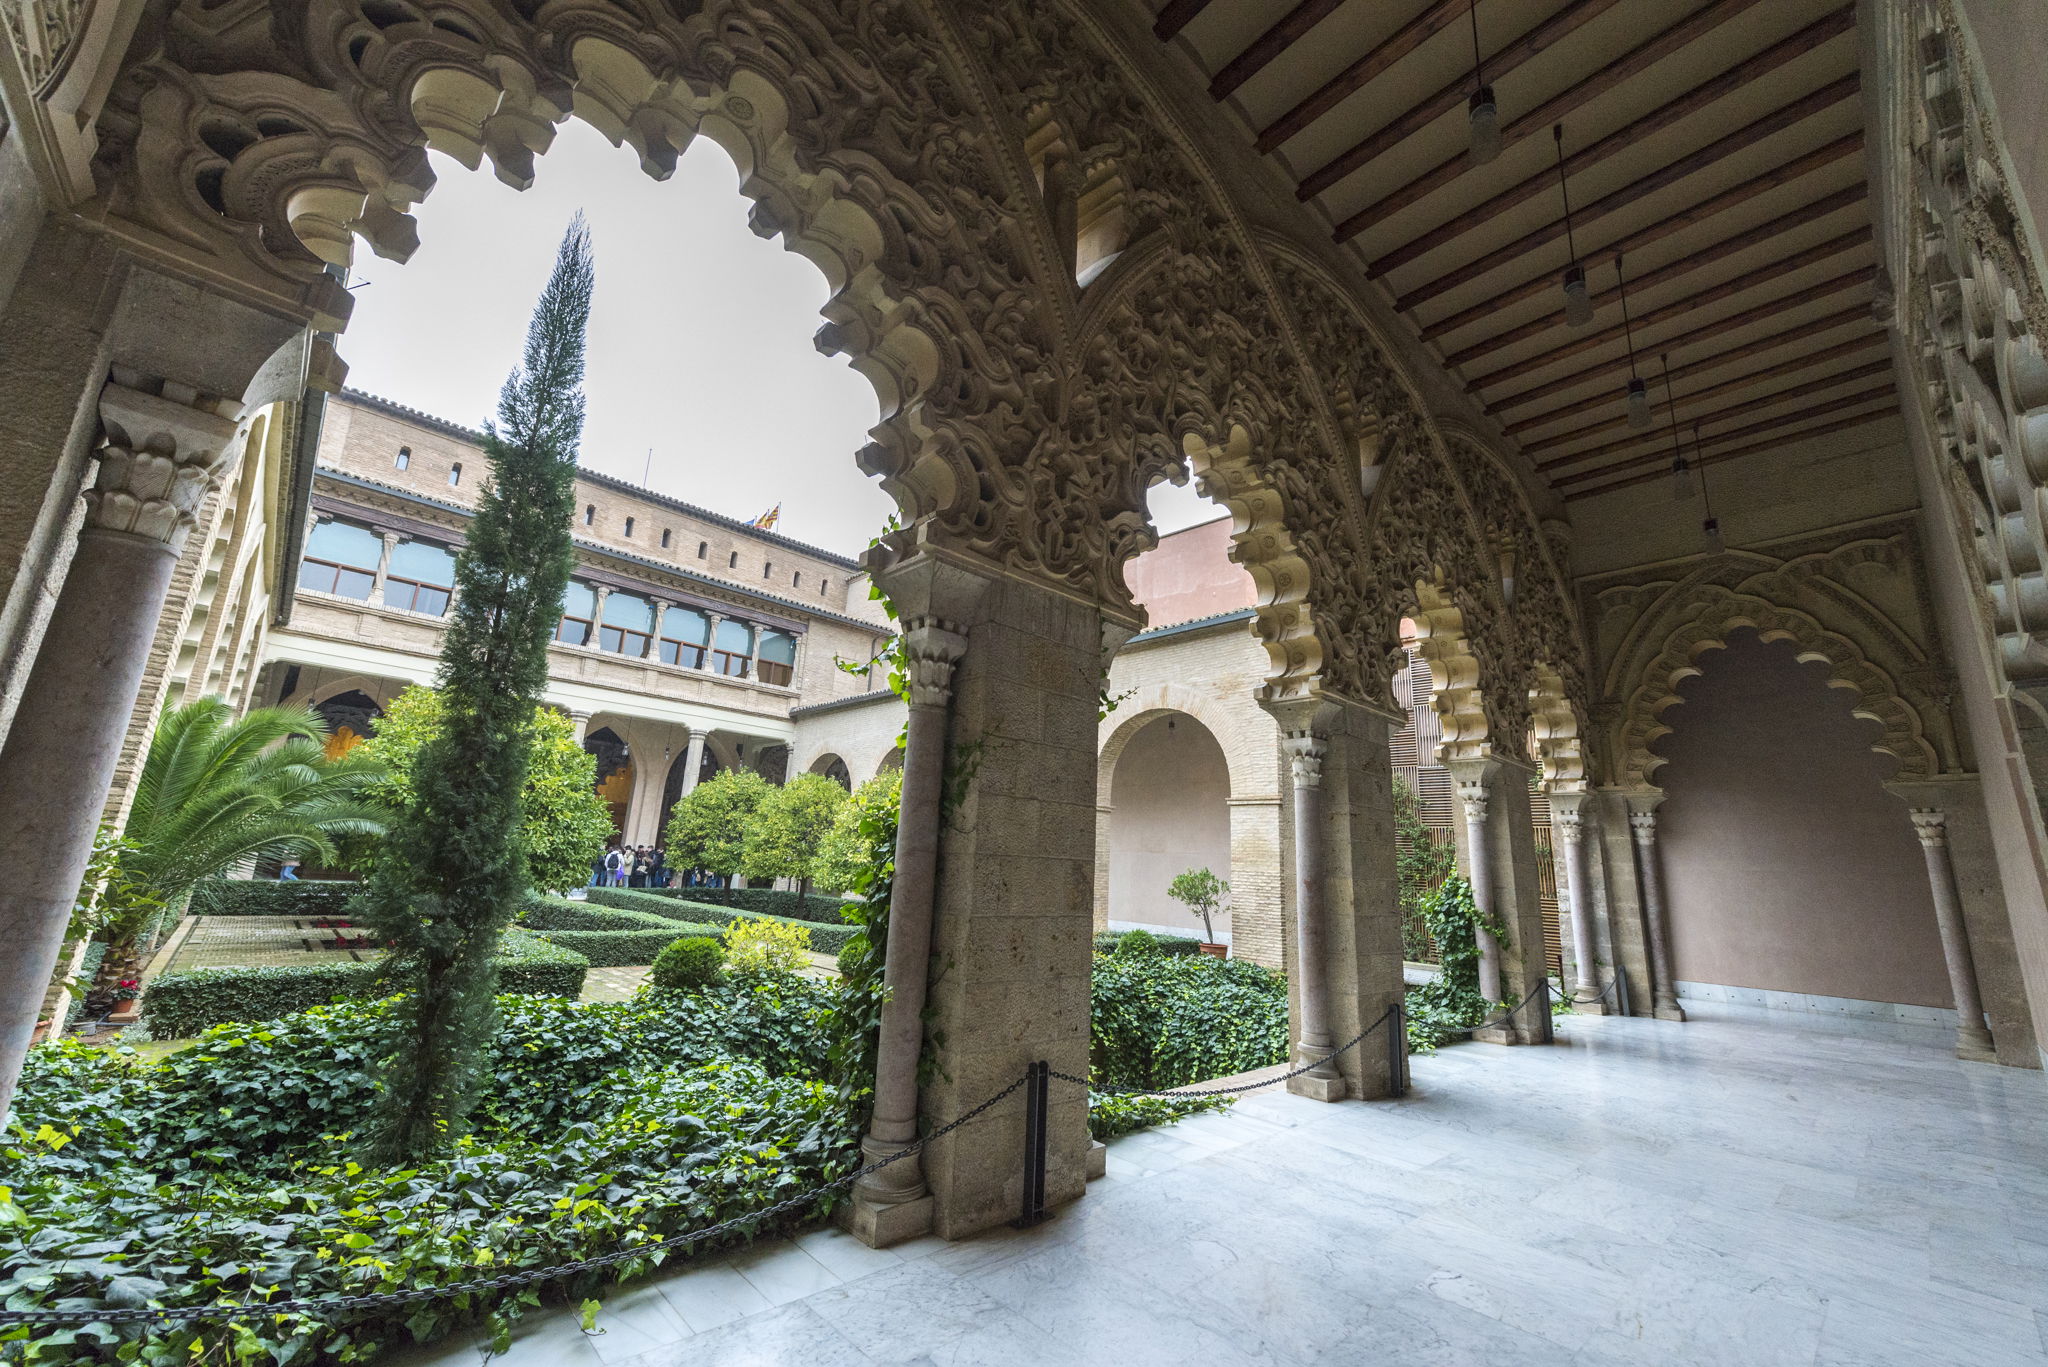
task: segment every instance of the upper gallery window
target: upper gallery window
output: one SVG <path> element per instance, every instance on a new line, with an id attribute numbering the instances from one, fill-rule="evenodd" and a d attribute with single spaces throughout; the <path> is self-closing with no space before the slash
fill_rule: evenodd
<path id="1" fill-rule="evenodd" d="M 371 596 L 382 549 L 381 539 L 366 527 L 330 519 L 316 524 L 308 535 L 299 577 L 299 588 L 365 601 Z"/>

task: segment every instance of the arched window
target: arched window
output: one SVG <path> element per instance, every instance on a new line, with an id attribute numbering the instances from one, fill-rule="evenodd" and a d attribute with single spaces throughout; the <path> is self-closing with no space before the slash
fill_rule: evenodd
<path id="1" fill-rule="evenodd" d="M 451 487 L 456 487 L 460 485 L 462 473 L 462 465 L 458 462 L 452 464 L 449 473 L 448 482 Z"/>
<path id="2" fill-rule="evenodd" d="M 697 553 L 697 557 L 701 560 L 706 559 L 708 554 L 708 542 L 700 541 Z"/>
<path id="3" fill-rule="evenodd" d="M 773 566 L 771 562 L 764 562 L 764 579 L 772 578 L 773 574 Z"/>
<path id="4" fill-rule="evenodd" d="M 801 583 L 801 571 L 792 571 L 792 587 L 800 587 Z"/>
<path id="5" fill-rule="evenodd" d="M 670 548 L 672 536 L 672 529 L 664 529 L 661 534 L 660 541 L 661 548 L 666 549 Z"/>
<path id="6" fill-rule="evenodd" d="M 587 584 L 572 579 L 565 588 L 562 614 L 555 637 L 558 642 L 573 645 L 583 645 L 589 642 L 594 623 L 595 591 Z"/>
<path id="7" fill-rule="evenodd" d="M 676 605 L 663 615 L 659 658 L 666 664 L 692 668 L 704 667 L 709 635 L 709 619 L 703 612 Z"/>
<path id="8" fill-rule="evenodd" d="M 409 447 L 401 446 L 395 458 L 395 467 L 401 471 L 409 469 L 412 454 Z"/>
<path id="9" fill-rule="evenodd" d="M 628 517 L 624 520 L 623 531 L 624 538 L 630 539 L 633 535 L 635 522 L 635 518 Z"/>
<path id="10" fill-rule="evenodd" d="M 366 527 L 331 519 L 315 525 L 308 536 L 299 574 L 299 588 L 364 601 L 370 598 L 382 549 L 380 538 Z"/>
<path id="11" fill-rule="evenodd" d="M 600 649 L 633 657 L 643 657 L 648 653 L 654 624 L 654 606 L 647 598 L 615 591 L 606 597 L 599 637 Z"/>
<path id="12" fill-rule="evenodd" d="M 790 633 L 765 629 L 761 634 L 757 655 L 759 666 L 758 677 L 762 682 L 786 687 L 792 684 L 797 639 Z"/>
<path id="13" fill-rule="evenodd" d="M 589 526 L 594 525 L 594 522 L 596 510 L 594 505 L 586 505 L 584 512 L 583 519 L 584 525 Z"/>
<path id="14" fill-rule="evenodd" d="M 448 548 L 432 542 L 407 541 L 395 547 L 388 566 L 384 596 L 385 605 L 399 609 L 439 616 L 445 614 L 450 601 L 454 577 L 454 556 Z"/>
<path id="15" fill-rule="evenodd" d="M 727 618 L 719 624 L 711 655 L 711 668 L 720 673 L 734 677 L 747 677 L 752 651 L 752 628 L 746 623 Z"/>
<path id="16" fill-rule="evenodd" d="M 738 560 L 738 555 L 737 550 L 729 553 L 728 568 L 736 568 Z"/>
<path id="17" fill-rule="evenodd" d="M 820 583 L 820 589 L 821 599 L 829 598 L 830 588 L 830 581 L 828 579 Z"/>

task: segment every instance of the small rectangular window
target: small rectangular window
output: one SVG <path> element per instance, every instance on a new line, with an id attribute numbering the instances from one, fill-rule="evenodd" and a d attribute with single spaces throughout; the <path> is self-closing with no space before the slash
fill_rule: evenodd
<path id="1" fill-rule="evenodd" d="M 801 571 L 793 571 L 792 576 L 792 587 L 800 587 L 801 583 Z"/>
<path id="2" fill-rule="evenodd" d="M 451 465 L 447 483 L 452 487 L 459 486 L 462 474 L 462 465 L 458 462 Z"/>
<path id="3" fill-rule="evenodd" d="M 663 549 L 667 549 L 671 547 L 672 529 L 664 529 L 661 535 L 660 544 Z"/>
<path id="4" fill-rule="evenodd" d="M 738 556 L 737 551 L 729 553 L 728 568 L 737 568 Z"/>
<path id="5" fill-rule="evenodd" d="M 409 447 L 401 446 L 398 451 L 395 461 L 395 467 L 401 471 L 409 469 L 412 454 Z"/>
<path id="6" fill-rule="evenodd" d="M 764 562 L 764 579 L 773 578 L 773 565 L 769 562 Z"/>
<path id="7" fill-rule="evenodd" d="M 627 517 L 624 521 L 623 528 L 623 537 L 629 540 L 633 535 L 635 519 L 631 517 Z"/>

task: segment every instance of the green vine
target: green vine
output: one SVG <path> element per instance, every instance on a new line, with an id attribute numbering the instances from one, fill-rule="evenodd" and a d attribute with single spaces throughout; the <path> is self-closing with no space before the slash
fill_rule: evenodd
<path id="1" fill-rule="evenodd" d="M 1411 1051 L 1429 1053 L 1460 1030 L 1479 1024 L 1500 1005 L 1479 992 L 1479 953 L 1476 930 L 1483 924 L 1505 948 L 1511 943 L 1505 925 L 1482 916 L 1473 898 L 1471 886 L 1463 876 L 1454 874 L 1446 878 L 1420 906 L 1425 925 L 1438 950 L 1441 971 L 1435 980 L 1409 991 L 1406 998 L 1407 1026 Z"/>

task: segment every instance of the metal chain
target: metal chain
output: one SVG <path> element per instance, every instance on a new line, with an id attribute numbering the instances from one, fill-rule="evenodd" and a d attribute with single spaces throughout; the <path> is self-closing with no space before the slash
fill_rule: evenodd
<path id="1" fill-rule="evenodd" d="M 1028 1073 L 949 1123 L 893 1153 L 818 1187 L 760 1210 L 727 1219 L 711 1226 L 570 1263 L 464 1282 L 353 1296 L 295 1298 L 274 1302 L 153 1308 L 54 1310 L 0 1310 L 0 1325 L 55 1325 L 163 1323 L 257 1318 L 290 1313 L 330 1313 L 361 1308 L 390 1308 L 427 1300 L 487 1291 L 524 1287 L 703 1242 L 807 1205 L 915 1153 L 975 1119 L 1022 1088 L 1028 1080 Z"/>
<path id="2" fill-rule="evenodd" d="M 1491 1020 L 1467 1027 L 1461 1027 L 1445 1031 L 1446 1034 L 1468 1034 L 1503 1024 L 1511 1020 L 1538 995 L 1548 989 L 1547 977 L 1528 993 L 1521 1001 L 1501 1015 Z"/>
<path id="3" fill-rule="evenodd" d="M 1584 997 L 1571 993 L 1564 994 L 1563 1000 L 1569 1004 L 1575 1005 L 1590 1004 L 1605 1000 L 1616 987 L 1618 980 L 1618 976 L 1609 980 L 1594 996 Z"/>
<path id="4" fill-rule="evenodd" d="M 1079 1085 L 1099 1094 L 1109 1095 L 1199 1098 L 1245 1093 L 1277 1084 L 1324 1066 L 1356 1046 L 1398 1012 L 1398 1007 L 1391 1006 L 1379 1018 L 1345 1043 L 1321 1058 L 1301 1065 L 1285 1073 L 1263 1081 L 1230 1087 L 1194 1090 L 1181 1089 L 1155 1090 L 1096 1086 L 1085 1078 L 1053 1070 L 1050 1076 L 1066 1082 Z"/>

